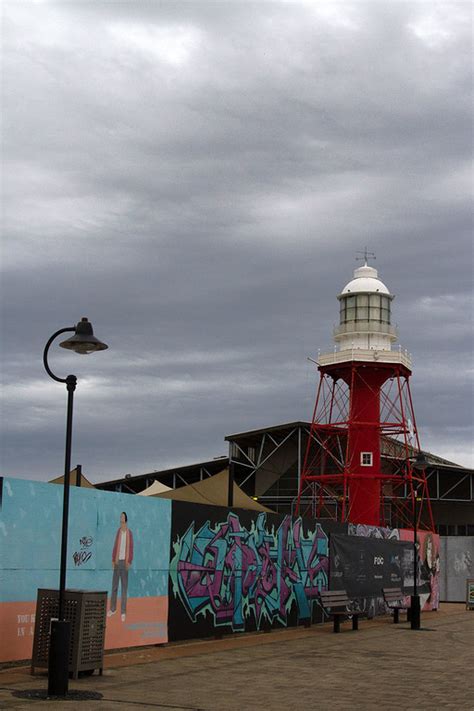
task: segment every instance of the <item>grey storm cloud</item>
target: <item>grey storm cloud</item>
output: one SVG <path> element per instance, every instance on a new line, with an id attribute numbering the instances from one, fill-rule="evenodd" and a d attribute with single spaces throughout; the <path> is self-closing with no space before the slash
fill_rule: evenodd
<path id="1" fill-rule="evenodd" d="M 332 348 L 331 333 L 338 316 L 337 294 L 351 277 L 356 252 L 366 245 L 376 252 L 379 274 L 396 296 L 393 309 L 402 345 L 413 353 L 415 406 L 423 447 L 462 464 L 472 463 L 472 44 L 470 3 L 318 2 L 5 2 L 2 31 L 3 88 L 2 335 L 2 474 L 47 479 L 61 471 L 66 394 L 42 371 L 42 346 L 52 332 L 87 315 L 110 350 L 85 359 L 55 349 L 50 358 L 58 373 L 76 372 L 79 379 L 75 409 L 73 458 L 94 481 L 187 463 L 225 453 L 225 434 L 311 416 L 317 375 L 307 357 Z"/>

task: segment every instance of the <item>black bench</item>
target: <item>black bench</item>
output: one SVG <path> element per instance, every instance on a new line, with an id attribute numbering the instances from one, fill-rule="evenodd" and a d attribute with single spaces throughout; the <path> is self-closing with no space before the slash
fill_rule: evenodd
<path id="1" fill-rule="evenodd" d="M 347 610 L 352 604 L 345 590 L 340 590 L 336 591 L 320 591 L 320 599 L 324 612 L 333 617 L 334 623 L 333 633 L 340 633 L 340 624 L 341 618 L 345 618 L 352 617 L 352 630 L 358 630 L 358 618 L 362 613 L 358 611 Z"/>
<path id="2" fill-rule="evenodd" d="M 383 588 L 382 590 L 385 602 L 390 609 L 394 611 L 394 615 L 393 620 L 396 625 L 399 621 L 399 610 L 407 611 L 407 619 L 409 619 L 410 605 L 405 604 L 404 599 L 405 601 L 406 596 L 400 588 Z"/>

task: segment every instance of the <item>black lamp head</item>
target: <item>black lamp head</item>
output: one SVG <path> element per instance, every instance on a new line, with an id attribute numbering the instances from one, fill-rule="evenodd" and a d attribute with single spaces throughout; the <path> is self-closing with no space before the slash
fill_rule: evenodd
<path id="1" fill-rule="evenodd" d="M 92 325 L 87 318 L 82 318 L 80 322 L 77 323 L 74 335 L 59 344 L 63 348 L 74 351 L 80 354 L 87 354 L 98 351 L 107 349 L 108 345 L 102 342 L 94 336 Z"/>

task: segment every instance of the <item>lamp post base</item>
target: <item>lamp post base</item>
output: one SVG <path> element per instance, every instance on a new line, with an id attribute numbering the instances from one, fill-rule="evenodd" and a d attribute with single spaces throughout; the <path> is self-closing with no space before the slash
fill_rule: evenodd
<path id="1" fill-rule="evenodd" d="M 50 646 L 48 664 L 48 696 L 66 696 L 68 692 L 69 670 L 69 655 L 71 631 L 71 622 L 63 620 L 56 620 L 51 622 Z"/>
<path id="2" fill-rule="evenodd" d="M 421 620 L 421 616 L 420 595 L 412 595 L 411 598 L 410 617 L 411 629 L 420 629 Z"/>

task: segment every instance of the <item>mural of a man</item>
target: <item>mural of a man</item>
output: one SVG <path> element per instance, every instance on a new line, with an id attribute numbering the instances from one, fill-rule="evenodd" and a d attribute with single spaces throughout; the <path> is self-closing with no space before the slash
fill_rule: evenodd
<path id="1" fill-rule="evenodd" d="M 121 619 L 123 623 L 126 617 L 128 579 L 128 572 L 133 560 L 133 535 L 127 524 L 128 520 L 126 512 L 122 512 L 120 516 L 120 526 L 117 531 L 115 538 L 112 554 L 112 565 L 113 569 L 112 590 L 110 608 L 107 616 L 112 616 L 116 612 L 119 581 L 121 588 Z"/>

